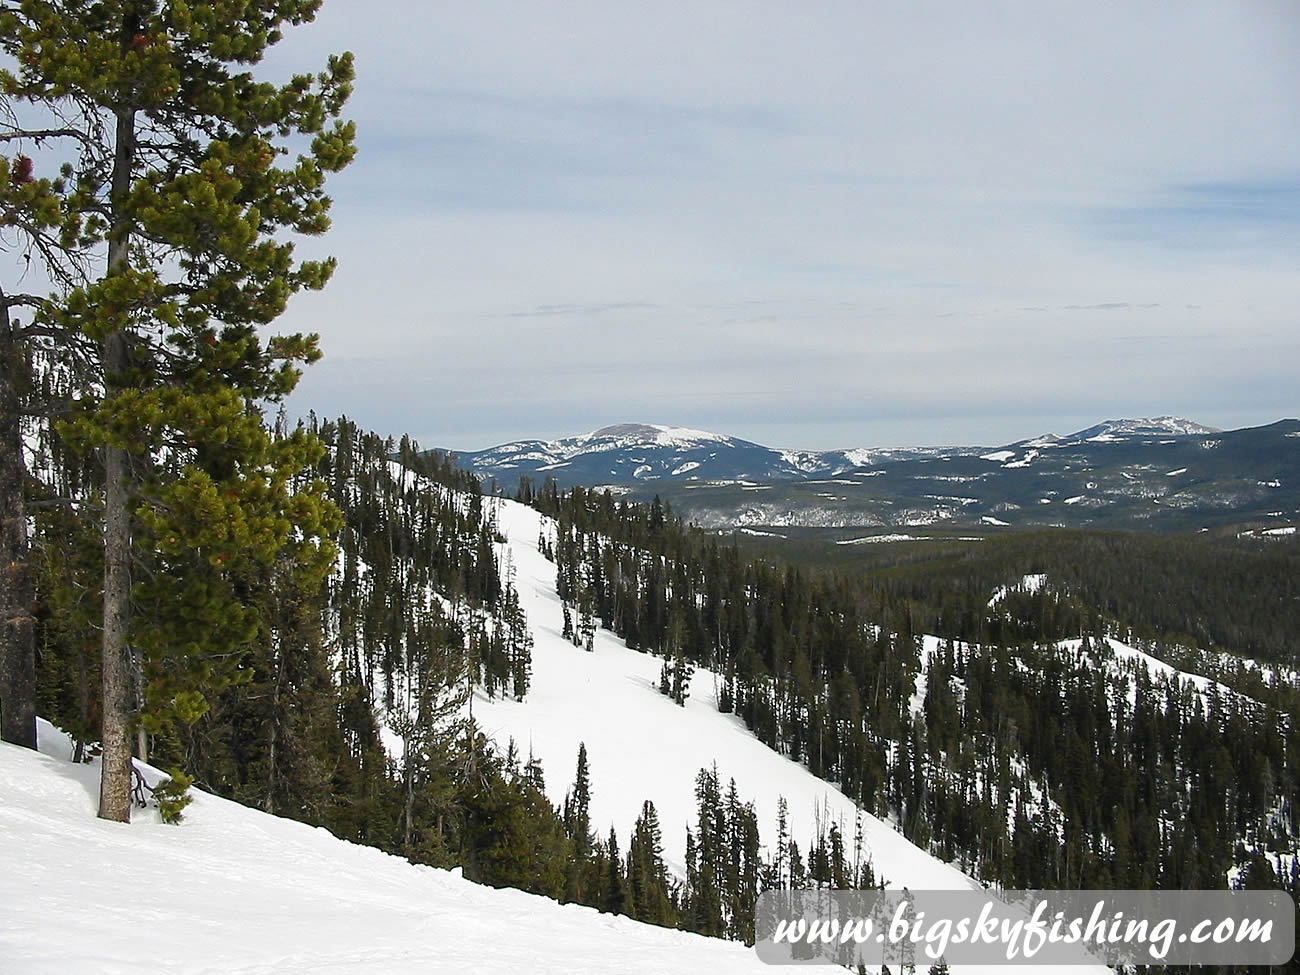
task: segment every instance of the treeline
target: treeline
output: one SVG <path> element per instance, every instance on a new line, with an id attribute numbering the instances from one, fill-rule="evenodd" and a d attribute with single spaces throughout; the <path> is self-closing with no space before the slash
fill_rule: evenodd
<path id="1" fill-rule="evenodd" d="M 593 829 L 590 816 L 592 785 L 585 745 L 580 745 L 573 784 L 566 794 L 560 814 L 564 835 L 560 844 L 538 849 L 538 856 L 554 860 L 546 874 L 549 886 L 539 892 L 651 923 L 753 944 L 756 900 L 764 890 L 787 889 L 872 887 L 876 882 L 860 816 L 850 837 L 828 814 L 815 817 L 815 828 L 802 849 L 789 827 L 786 800 L 779 799 L 778 817 L 766 844 L 761 841 L 759 823 L 753 804 L 741 799 L 734 778 L 724 786 L 717 766 L 699 769 L 695 783 L 696 817 L 686 830 L 684 874 L 677 877 L 664 860 L 662 832 L 655 803 L 647 798 L 627 838 L 627 853 L 621 856 L 617 830 L 599 836 Z M 530 759 L 521 774 L 542 790 L 541 768 Z"/>
<path id="2" fill-rule="evenodd" d="M 1073 595 L 1084 612 L 1121 623 L 1138 637 L 1289 665 L 1300 666 L 1300 537 L 1204 533 L 1181 535 L 1055 530 L 990 535 L 979 542 L 932 539 L 889 545 L 834 546 L 820 540 L 802 539 L 776 546 L 749 541 L 750 547 L 776 551 L 808 565 L 823 565 L 867 575 L 885 594 L 908 603 L 924 631 L 971 642 L 992 642 L 996 637 L 983 610 L 990 592 L 1027 574 L 1045 573 L 1058 593 Z M 1069 638 L 1080 634 L 1081 614 L 1075 613 L 1038 632 L 1041 639 Z"/>
<path id="3" fill-rule="evenodd" d="M 760 739 L 842 788 L 866 809 L 897 819 L 907 837 L 992 883 L 1015 887 L 1224 887 L 1231 869 L 1237 882 L 1294 887 L 1297 777 L 1300 761 L 1294 714 L 1212 688 L 1205 693 L 1142 670 L 1131 674 L 1110 658 L 1108 616 L 1069 589 L 1009 594 L 990 608 L 991 587 L 969 591 L 948 619 L 967 621 L 984 642 L 948 640 L 923 659 L 919 630 L 945 611 L 916 590 L 880 584 L 861 574 L 822 571 L 744 558 L 736 548 L 679 524 L 660 503 L 640 508 L 579 487 L 565 494 L 524 484 L 519 495 L 556 519 L 555 538 L 544 541 L 556 560 L 558 589 L 575 618 L 597 618 L 633 645 L 664 656 L 666 678 L 683 664 L 708 666 L 721 676 L 719 707 L 737 712 Z M 1058 641 L 1083 635 L 1083 647 Z"/>

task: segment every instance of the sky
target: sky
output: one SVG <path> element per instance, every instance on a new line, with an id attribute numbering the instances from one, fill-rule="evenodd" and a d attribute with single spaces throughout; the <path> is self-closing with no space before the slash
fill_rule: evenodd
<path id="1" fill-rule="evenodd" d="M 629 420 L 698 427 L 787 448 L 1003 443 L 1049 431 L 1065 433 L 1111 417 L 1174 414 L 1226 429 L 1300 415 L 1300 7 L 1291 0 L 1027 2 L 619 2 L 326 0 L 315 24 L 293 30 L 264 67 L 269 77 L 322 65 L 327 53 L 353 50 L 359 76 L 348 114 L 358 123 L 358 160 L 331 180 L 334 228 L 299 252 L 337 255 L 341 266 L 324 293 L 297 296 L 277 328 L 320 332 L 326 359 L 309 369 L 291 405 L 441 447 L 468 450 L 517 439 L 562 437 Z"/>

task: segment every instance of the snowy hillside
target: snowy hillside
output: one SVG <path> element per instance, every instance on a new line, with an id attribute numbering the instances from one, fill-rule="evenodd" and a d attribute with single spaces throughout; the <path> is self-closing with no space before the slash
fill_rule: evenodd
<path id="1" fill-rule="evenodd" d="M 761 743 L 736 716 L 717 711 L 713 673 L 697 669 L 684 709 L 657 690 L 662 659 L 631 650 L 611 632 L 599 631 L 591 654 L 562 637 L 562 608 L 555 591 L 555 567 L 540 554 L 536 545 L 543 518 L 535 509 L 503 500 L 497 518 L 516 571 L 516 584 L 535 639 L 532 682 L 526 701 L 474 699 L 474 716 L 503 749 L 512 736 L 523 754 L 541 758 L 551 799 L 558 804 L 573 781 L 579 743 L 586 743 L 592 776 L 591 823 L 599 836 L 613 825 L 621 836 L 628 833 L 647 798 L 655 802 L 662 827 L 666 862 L 680 875 L 684 875 L 685 831 L 696 824 L 695 777 L 700 769 L 716 763 L 723 783 L 734 777 L 741 801 L 754 801 L 765 845 L 775 838 L 778 799 L 787 800 L 792 837 L 806 850 L 819 816 L 824 827 L 835 820 L 846 838 L 855 836 L 856 805 L 839 791 Z M 917 889 L 972 889 L 974 881 L 909 843 L 888 824 L 863 813 L 866 850 L 876 874 L 894 887 Z"/>
<path id="2" fill-rule="evenodd" d="M 161 969 L 176 975 L 307 975 L 435 975 L 439 973 L 590 973 L 596 975 L 627 973 L 757 973 L 766 969 L 745 946 L 655 927 L 523 893 L 477 886 L 450 872 L 415 866 L 373 849 L 339 841 L 325 831 L 272 816 L 199 792 L 180 827 L 163 826 L 154 815 L 138 812 L 130 827 L 95 819 L 99 766 L 70 764 L 66 739 L 42 723 L 42 755 L 0 743 L 0 948 L 0 970 L 7 975 L 105 975 Z"/>
<path id="3" fill-rule="evenodd" d="M 1222 432 L 1216 428 L 1203 425 L 1181 417 L 1167 415 L 1151 418 L 1111 419 L 1072 434 L 1062 439 L 1070 441 L 1094 440 L 1098 441 L 1157 436 L 1185 436 L 1204 435 Z"/>
<path id="4" fill-rule="evenodd" d="M 129 827 L 95 819 L 99 764 L 72 765 L 68 739 L 42 722 L 42 755 L 0 745 L 0 903 L 0 971 L 36 975 L 133 972 L 162 960 L 173 973 L 367 973 L 494 972 L 580 973 L 757 972 L 765 969 L 743 945 L 668 930 L 519 892 L 478 886 L 451 872 L 416 866 L 374 849 L 340 841 L 324 830 L 272 816 L 198 791 L 181 827 L 165 827 L 154 812 L 139 811 Z M 543 761 L 550 798 L 559 803 L 571 780 L 579 741 L 587 744 L 591 768 L 591 823 L 597 834 L 612 825 L 625 837 L 645 798 L 658 805 L 667 861 L 682 871 L 686 828 L 695 818 L 695 774 L 715 762 L 724 782 L 734 776 L 740 797 L 756 805 L 766 845 L 773 841 L 779 796 L 788 800 L 792 837 L 804 846 L 833 820 L 852 838 L 857 810 L 842 793 L 761 744 L 735 717 L 716 711 L 712 675 L 697 671 L 685 709 L 657 692 L 658 659 L 632 651 L 607 632 L 598 633 L 591 654 L 562 638 L 553 567 L 537 549 L 542 516 L 514 502 L 498 502 L 504 564 L 510 565 L 535 637 L 532 687 L 524 703 L 475 697 L 474 715 L 503 747 L 509 737 Z M 865 849 L 878 877 L 915 890 L 973 889 L 972 880 L 909 843 L 885 822 L 862 815 Z M 970 975 L 989 969 L 953 968 Z"/>

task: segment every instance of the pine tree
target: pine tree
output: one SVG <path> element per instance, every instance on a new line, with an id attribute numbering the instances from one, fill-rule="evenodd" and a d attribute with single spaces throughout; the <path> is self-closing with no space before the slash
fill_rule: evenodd
<path id="1" fill-rule="evenodd" d="M 69 375 L 82 351 L 75 335 L 34 318 L 52 296 L 16 292 L 0 282 L 0 740 L 36 748 L 36 689 L 33 602 L 35 578 L 27 534 L 29 520 L 24 419 L 39 418 L 45 431 L 53 404 L 48 380 L 55 369 Z M 38 266 L 49 281 L 63 290 L 82 280 L 87 244 L 76 201 L 79 191 L 61 172 L 56 175 L 41 171 L 28 152 L 37 152 L 50 143 L 76 137 L 41 117 L 30 128 L 22 125 L 8 71 L 0 73 L 0 148 L 12 149 L 12 155 L 0 153 L 0 227 L 5 228 L 5 251 L 11 247 L 22 259 L 24 271 Z M 12 55 L 16 45 L 9 39 L 10 15 L 0 11 L 0 50 Z M 26 323 L 17 320 L 20 308 L 33 313 Z"/>
<path id="2" fill-rule="evenodd" d="M 335 122 L 351 90 L 351 57 L 330 58 L 326 71 L 278 85 L 257 81 L 249 70 L 289 27 L 312 20 L 320 0 L 218 0 L 194 5 L 158 0 L 116 0 L 78 5 L 35 1 L 3 9 L 0 37 L 16 68 L 0 77 L 6 95 L 66 119 L 73 136 L 66 177 L 77 186 L 82 237 L 103 243 L 102 271 L 39 312 L 43 322 L 97 342 L 101 374 L 68 434 L 101 454 L 104 463 L 103 752 L 100 816 L 123 821 L 129 819 L 129 735 L 137 711 L 144 729 L 158 734 L 202 716 L 212 690 L 241 677 L 237 660 L 259 625 L 237 582 L 247 565 L 269 564 L 296 526 L 308 538 L 325 534 L 329 517 L 317 493 L 291 494 L 288 480 L 320 454 L 305 434 L 275 442 L 266 432 L 259 404 L 283 398 L 297 381 L 297 364 L 318 358 L 314 337 L 260 338 L 257 328 L 275 320 L 294 291 L 324 286 L 333 262 L 296 261 L 283 233 L 321 234 L 328 226 L 324 176 L 345 166 L 354 154 L 352 124 Z M 286 135 L 306 136 L 305 147 L 290 167 L 274 166 Z M 132 619 L 132 563 L 157 563 L 135 594 L 144 619 Z M 144 686 L 132 680 L 138 662 Z"/>
<path id="3" fill-rule="evenodd" d="M 666 867 L 662 857 L 662 834 L 656 807 L 652 801 L 646 799 L 635 825 L 629 845 L 627 875 L 628 894 L 633 916 L 640 920 L 661 925 L 671 925 L 674 920 Z"/>
<path id="4" fill-rule="evenodd" d="M 615 828 L 611 826 L 606 848 L 606 876 L 603 883 L 603 895 L 602 902 L 599 906 L 602 911 L 614 914 L 624 914 L 627 904 L 627 893 L 624 878 L 622 860 L 619 853 Z"/>
<path id="5" fill-rule="evenodd" d="M 593 844 L 590 823 L 590 775 L 585 742 L 580 742 L 574 784 L 564 801 L 562 819 L 566 833 L 572 844 L 572 858 L 567 870 L 566 897 L 570 900 L 585 903 L 590 888 L 587 880 L 588 860 L 592 854 Z"/>

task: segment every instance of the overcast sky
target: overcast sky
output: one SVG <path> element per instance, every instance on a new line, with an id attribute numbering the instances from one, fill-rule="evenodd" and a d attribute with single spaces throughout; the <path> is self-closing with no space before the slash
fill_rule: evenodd
<path id="1" fill-rule="evenodd" d="M 350 111 L 359 129 L 359 160 L 333 181 L 334 229 L 303 252 L 337 254 L 341 266 L 325 293 L 297 297 L 281 326 L 321 332 L 326 359 L 309 370 L 293 404 L 435 445 L 470 450 L 513 439 L 562 436 L 628 420 L 711 429 L 784 448 L 1006 442 L 1047 431 L 1065 433 L 1108 417 L 1172 413 L 1226 428 L 1300 415 L 1300 5 L 1293 0 L 932 2 L 460 2 L 326 0 L 317 23 L 292 32 L 269 67 L 319 65 L 328 51 L 354 50 L 359 78 Z"/>

